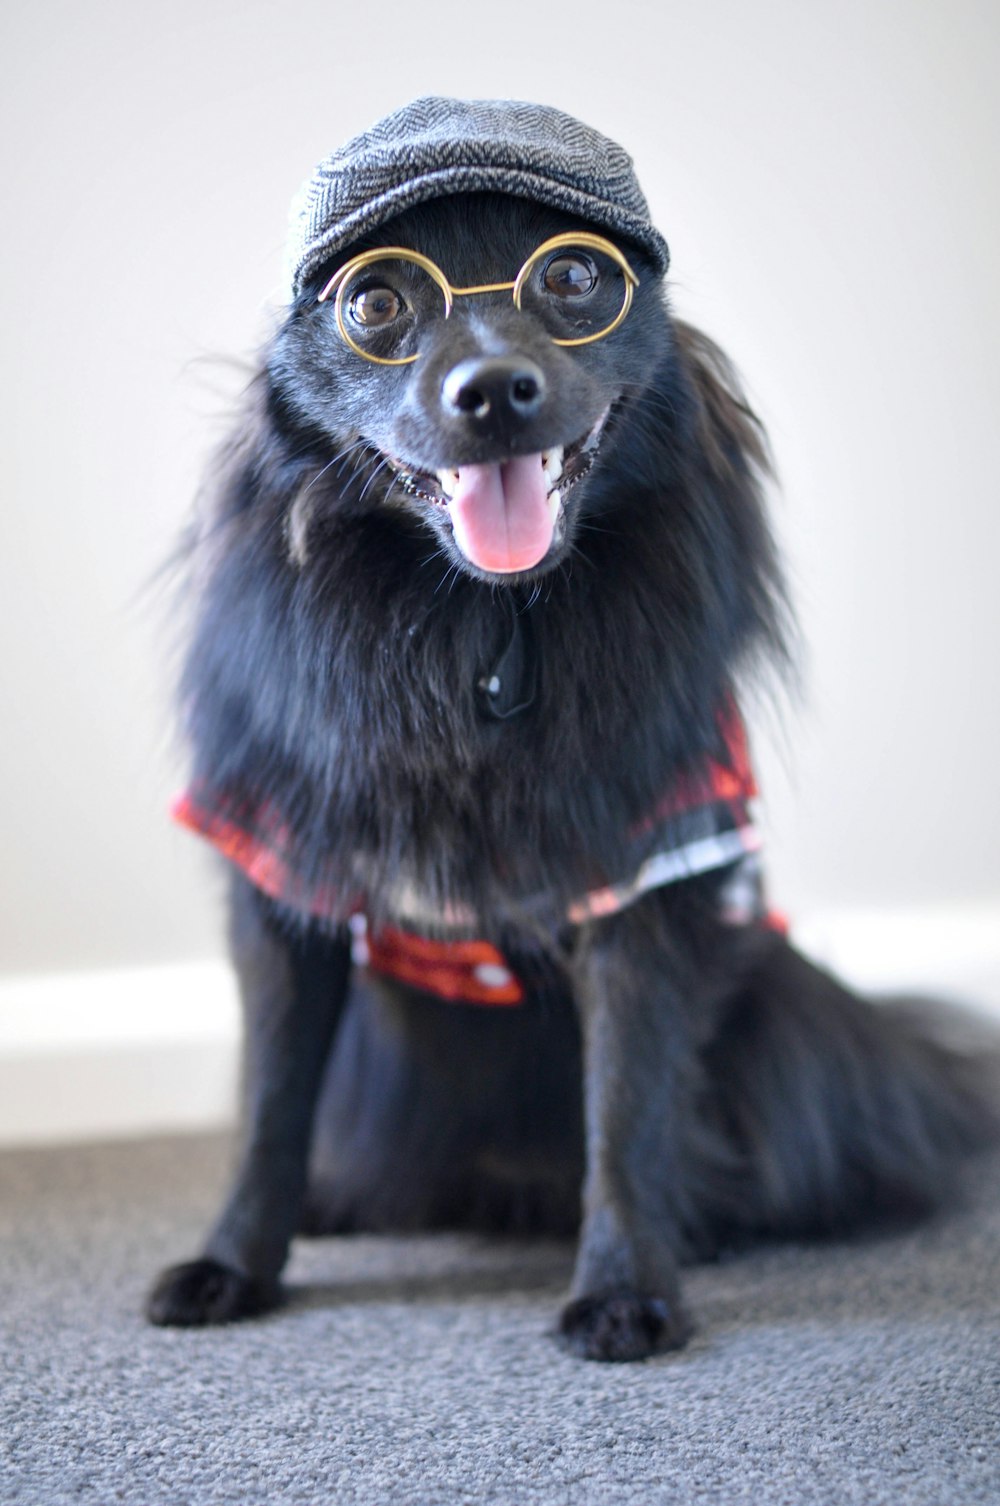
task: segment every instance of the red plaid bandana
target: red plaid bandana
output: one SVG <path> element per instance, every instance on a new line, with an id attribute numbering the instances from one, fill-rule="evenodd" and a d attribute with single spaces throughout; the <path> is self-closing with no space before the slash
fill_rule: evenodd
<path id="1" fill-rule="evenodd" d="M 363 895 L 345 906 L 342 895 L 331 887 L 306 890 L 294 870 L 291 833 L 278 812 L 265 800 L 249 800 L 200 783 L 174 802 L 174 819 L 206 838 L 267 895 L 317 918 L 333 920 L 350 910 L 356 960 L 374 971 L 449 1001 L 502 1006 L 523 1003 L 524 989 L 498 949 L 485 939 L 433 939 L 405 926 L 366 927 Z M 735 710 L 723 720 L 727 762 L 707 761 L 703 772 L 687 778 L 631 832 L 636 852 L 635 865 L 625 877 L 588 890 L 569 906 L 566 918 L 574 925 L 622 910 L 649 890 L 730 865 L 733 869 L 722 895 L 722 918 L 729 923 L 781 924 L 764 903 L 759 867 L 760 835 L 751 818 L 750 803 L 757 794 L 742 723 Z"/>

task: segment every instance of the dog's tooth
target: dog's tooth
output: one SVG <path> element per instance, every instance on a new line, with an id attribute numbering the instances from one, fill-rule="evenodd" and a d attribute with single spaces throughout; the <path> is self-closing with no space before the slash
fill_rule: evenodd
<path id="1" fill-rule="evenodd" d="M 549 484 L 552 488 L 558 483 L 563 473 L 563 461 L 564 451 L 563 446 L 559 445 L 542 454 L 542 464 Z"/>
<path id="2" fill-rule="evenodd" d="M 554 523 L 558 519 L 562 506 L 560 490 L 554 489 L 547 495 L 546 502 Z"/>
<path id="3" fill-rule="evenodd" d="M 456 488 L 458 480 L 458 471 L 453 468 L 443 468 L 435 472 L 442 490 L 447 498 L 451 498 Z"/>

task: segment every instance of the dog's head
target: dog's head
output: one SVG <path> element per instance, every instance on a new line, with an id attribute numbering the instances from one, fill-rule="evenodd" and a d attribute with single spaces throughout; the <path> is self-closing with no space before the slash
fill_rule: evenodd
<path id="1" fill-rule="evenodd" d="M 453 562 L 477 578 L 522 580 L 552 568 L 567 556 L 586 509 L 592 468 L 620 442 L 623 412 L 663 357 L 665 320 L 657 271 L 640 248 L 555 209 L 498 193 L 451 194 L 402 213 L 316 271 L 302 289 L 274 345 L 268 371 L 273 391 L 293 422 L 301 424 L 322 456 L 342 467 L 355 504 L 404 510 L 431 532 Z"/>

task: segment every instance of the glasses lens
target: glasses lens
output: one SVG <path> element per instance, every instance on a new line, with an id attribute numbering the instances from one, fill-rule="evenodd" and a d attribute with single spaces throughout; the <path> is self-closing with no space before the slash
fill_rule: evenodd
<path id="1" fill-rule="evenodd" d="M 350 272 L 338 288 L 337 305 L 342 333 L 357 353 L 374 360 L 404 360 L 416 354 L 421 331 L 432 320 L 446 314 L 446 302 L 442 289 L 428 271 L 408 257 L 394 255 L 369 261 Z"/>
<path id="2" fill-rule="evenodd" d="M 542 247 L 532 258 L 521 289 L 520 307 L 543 321 L 551 337 L 559 341 L 584 343 L 599 338 L 616 324 L 629 299 L 629 287 L 624 269 L 611 253 L 590 245 L 565 244 L 554 247 Z"/>

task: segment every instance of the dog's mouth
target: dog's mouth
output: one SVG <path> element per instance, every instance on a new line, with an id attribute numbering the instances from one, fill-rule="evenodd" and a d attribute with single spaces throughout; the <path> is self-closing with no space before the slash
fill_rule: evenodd
<path id="1" fill-rule="evenodd" d="M 587 474 L 594 462 L 610 415 L 610 407 L 579 440 L 534 453 L 514 456 L 506 460 L 442 468 L 434 472 L 421 470 L 390 455 L 384 456 L 404 491 L 438 508 L 449 518 L 457 547 L 472 564 L 488 574 L 514 574 L 535 568 L 563 538 L 566 492 Z"/>

